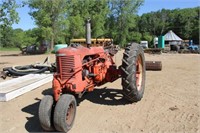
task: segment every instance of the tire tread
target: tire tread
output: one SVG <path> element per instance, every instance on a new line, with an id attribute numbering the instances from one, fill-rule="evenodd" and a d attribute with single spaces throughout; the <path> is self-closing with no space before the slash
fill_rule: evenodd
<path id="1" fill-rule="evenodd" d="M 123 55 L 121 70 L 122 70 L 122 78 L 123 94 L 126 99 L 131 102 L 136 102 L 140 100 L 143 96 L 145 84 L 145 81 L 142 82 L 142 86 L 141 91 L 140 93 L 137 89 L 136 82 L 136 78 L 133 77 L 133 76 L 136 72 L 136 61 L 139 54 L 142 58 L 144 76 L 143 74 L 143 80 L 145 80 L 145 62 L 143 49 L 137 44 L 135 43 L 130 43 L 132 44 L 128 44 Z"/>

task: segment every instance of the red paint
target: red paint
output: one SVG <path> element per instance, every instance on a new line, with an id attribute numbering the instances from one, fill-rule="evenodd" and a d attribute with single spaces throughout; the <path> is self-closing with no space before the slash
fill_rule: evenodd
<path id="1" fill-rule="evenodd" d="M 58 100 L 61 93 L 65 93 L 69 92 L 72 93 L 79 94 L 85 91 L 93 91 L 94 87 L 100 85 L 101 85 L 107 82 L 112 82 L 117 79 L 118 79 L 121 73 L 122 72 L 118 69 L 117 69 L 112 56 L 101 47 L 94 47 L 88 48 L 81 46 L 79 46 L 75 48 L 71 47 L 61 49 L 57 51 L 56 55 L 57 71 L 54 75 L 53 84 L 53 85 L 54 98 L 56 102 Z M 82 74 L 83 70 L 87 70 L 86 74 L 90 73 L 90 77 L 88 74 L 84 78 Z M 84 63 L 83 60 L 87 60 Z"/>

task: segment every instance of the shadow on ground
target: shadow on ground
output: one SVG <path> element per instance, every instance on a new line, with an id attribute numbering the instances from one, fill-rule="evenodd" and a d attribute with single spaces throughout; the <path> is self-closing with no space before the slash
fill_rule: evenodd
<path id="1" fill-rule="evenodd" d="M 122 94 L 122 90 L 110 88 L 104 88 L 102 89 L 96 89 L 92 92 L 86 93 L 81 97 L 83 98 L 77 98 L 77 105 L 79 106 L 84 100 L 88 100 L 92 102 L 93 103 L 98 104 L 111 106 L 112 105 L 125 105 L 130 103 L 125 99 L 124 98 Z M 35 98 L 36 102 L 33 104 L 27 106 L 22 109 L 22 111 L 30 114 L 34 116 L 30 117 L 27 117 L 27 122 L 25 125 L 26 130 L 29 132 L 41 132 L 43 131 L 40 125 L 38 116 L 38 112 L 39 104 L 41 99 Z M 45 90 L 41 93 L 44 95 L 51 95 L 52 93 L 52 92 L 51 88 Z"/>
<path id="2" fill-rule="evenodd" d="M 39 123 L 38 113 L 38 109 L 40 101 L 40 99 L 35 99 L 36 101 L 35 103 L 27 106 L 23 108 L 22 107 L 22 111 L 28 113 L 32 115 L 31 117 L 26 117 L 27 121 L 27 123 L 25 125 L 25 129 L 29 132 L 41 132 L 43 131 Z"/>
<path id="3" fill-rule="evenodd" d="M 26 128 L 27 132 L 44 132 L 44 131 L 41 127 L 39 121 L 38 112 L 39 104 L 41 100 L 42 99 L 35 98 L 35 101 L 37 101 L 33 104 L 27 106 L 23 108 L 22 107 L 22 111 L 28 113 L 32 115 L 31 117 L 27 117 L 27 121 L 25 125 L 25 130 Z M 52 94 L 51 88 L 45 90 L 41 93 L 44 95 L 48 95 Z"/>
<path id="4" fill-rule="evenodd" d="M 122 90 L 110 88 L 105 88 L 101 89 L 96 89 L 92 92 L 89 92 L 84 95 L 83 96 L 81 99 L 77 99 L 78 106 L 82 101 L 86 100 L 90 100 L 89 101 L 96 104 L 107 105 L 122 105 L 129 104 L 129 102 L 123 97 Z"/>

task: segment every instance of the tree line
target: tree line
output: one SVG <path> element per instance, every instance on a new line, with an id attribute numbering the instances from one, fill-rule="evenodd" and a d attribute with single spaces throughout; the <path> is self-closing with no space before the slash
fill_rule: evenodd
<path id="1" fill-rule="evenodd" d="M 64 43 L 69 43 L 69 40 L 75 38 L 85 38 L 85 21 L 87 18 L 91 18 L 92 34 L 92 38 L 96 38 L 100 36 L 105 37 L 113 38 L 115 44 L 117 44 L 123 47 L 129 42 L 135 41 L 139 43 L 142 40 L 146 40 L 152 43 L 155 36 L 164 35 L 168 30 L 172 30 L 183 39 L 192 39 L 198 44 L 199 33 L 198 35 L 199 27 L 199 12 L 198 8 L 193 8 L 169 10 L 164 9 L 154 12 L 147 13 L 140 16 L 136 15 L 138 10 L 144 2 L 143 0 L 68 0 L 30 0 L 18 3 L 14 0 L 4 0 L 0 5 L 0 43 L 1 47 L 14 47 L 17 45 L 24 46 L 42 43 L 42 41 L 47 40 L 51 45 L 52 50 L 55 44 Z M 11 24 L 17 23 L 20 19 L 16 11 L 16 9 L 26 5 L 30 8 L 29 14 L 34 20 L 37 27 L 29 30 L 24 31 L 21 29 L 13 29 Z"/>
<path id="2" fill-rule="evenodd" d="M 173 30 L 178 36 L 184 40 L 193 40 L 194 43 L 199 44 L 199 17 L 200 19 L 199 12 L 199 7 L 194 7 L 196 8 L 191 8 L 179 9 L 169 10 L 163 9 L 156 12 L 153 12 L 145 14 L 138 18 L 138 26 L 137 28 L 138 34 L 142 34 L 139 36 L 143 36 L 143 38 L 141 39 L 145 39 L 151 42 L 153 41 L 152 37 L 163 35 L 165 35 L 169 30 Z"/>

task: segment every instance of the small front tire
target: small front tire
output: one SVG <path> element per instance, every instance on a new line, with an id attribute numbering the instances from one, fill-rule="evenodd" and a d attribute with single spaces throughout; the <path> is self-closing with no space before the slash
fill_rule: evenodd
<path id="1" fill-rule="evenodd" d="M 77 105 L 76 100 L 74 96 L 69 94 L 62 94 L 55 107 L 54 116 L 54 125 L 56 129 L 57 130 L 62 132 L 64 132 L 62 131 L 67 132 L 72 128 L 74 121 L 76 113 L 76 107 Z"/>
<path id="2" fill-rule="evenodd" d="M 40 123 L 42 128 L 46 131 L 53 131 L 54 129 L 52 123 L 52 114 L 54 99 L 53 101 L 53 96 L 49 95 L 45 96 L 41 101 L 39 107 L 39 113 L 38 111 L 39 119 Z"/>

